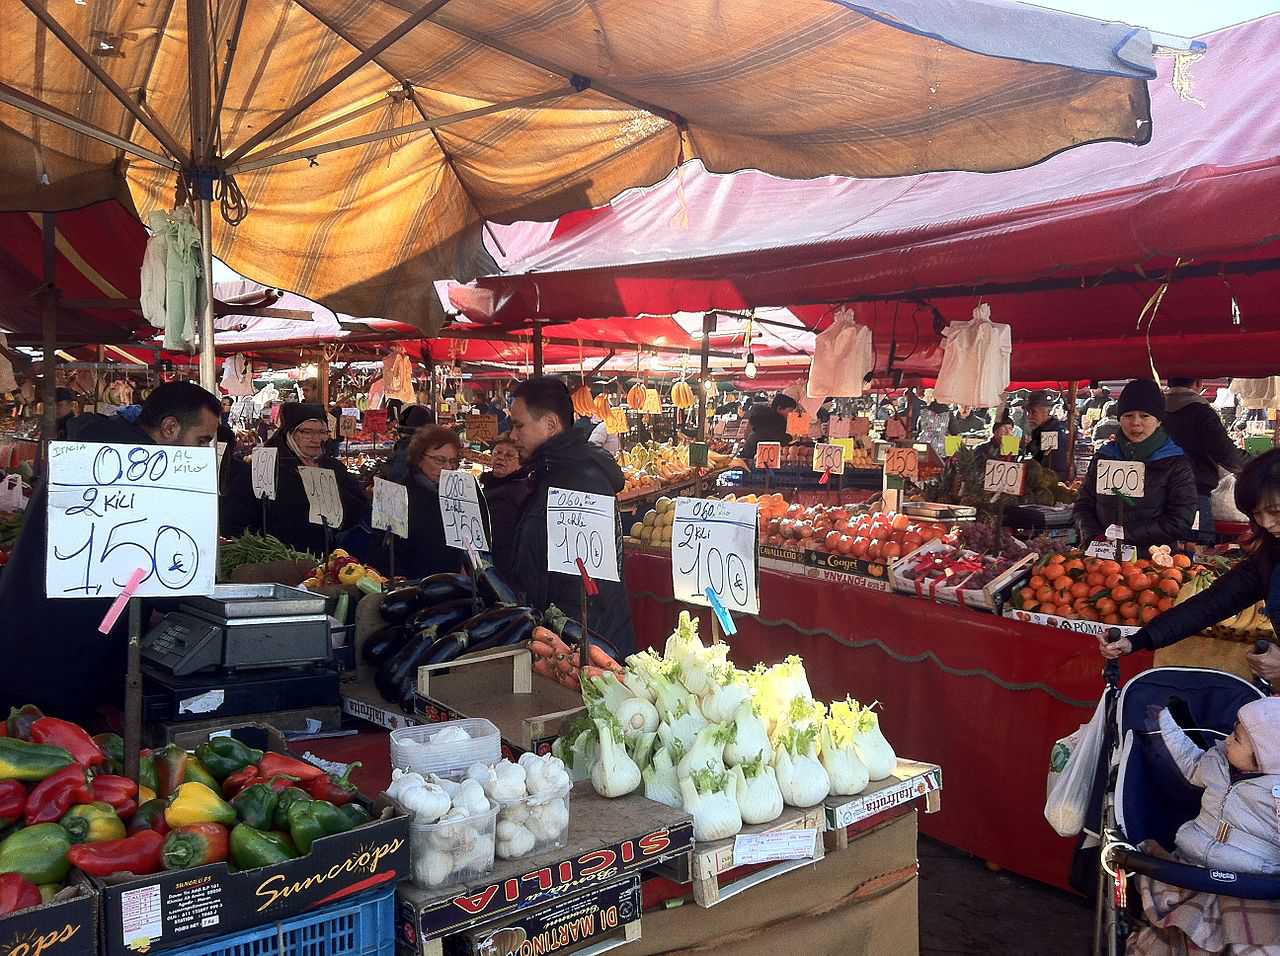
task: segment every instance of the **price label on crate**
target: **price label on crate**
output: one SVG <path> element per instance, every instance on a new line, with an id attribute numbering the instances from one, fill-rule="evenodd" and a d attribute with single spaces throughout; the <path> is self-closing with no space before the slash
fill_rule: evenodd
<path id="1" fill-rule="evenodd" d="M 402 538 L 408 538 L 408 516 L 407 487 L 398 483 L 375 477 L 373 488 L 372 513 L 372 525 L 375 529 L 386 530 Z"/>
<path id="2" fill-rule="evenodd" d="M 758 510 L 755 504 L 680 497 L 676 499 L 675 516 L 672 531 L 672 568 L 673 592 L 676 599 L 684 602 L 709 606 L 705 592 L 709 587 L 727 610 L 759 614 L 758 577 Z"/>
<path id="3" fill-rule="evenodd" d="M 775 469 L 779 468 L 781 463 L 781 442 L 761 442 L 757 444 L 754 466 L 758 468 Z"/>
<path id="4" fill-rule="evenodd" d="M 441 470 L 439 485 L 439 501 L 446 545 L 462 550 L 489 550 L 480 505 L 476 481 L 468 470 Z"/>
<path id="5" fill-rule="evenodd" d="M 1025 478 L 1025 464 L 1021 462 L 1011 462 L 995 459 L 986 462 L 983 485 L 984 491 L 994 494 L 1021 495 L 1023 491 Z"/>
<path id="6" fill-rule="evenodd" d="M 551 487 L 548 492 L 547 515 L 548 569 L 554 572 L 580 576 L 577 561 L 581 559 L 590 577 L 597 580 L 620 581 L 617 550 L 618 523 L 615 497 Z"/>
<path id="7" fill-rule="evenodd" d="M 818 473 L 838 475 L 843 475 L 845 461 L 843 448 L 836 444 L 818 443 L 814 448 L 812 459 L 812 470 Z"/>
<path id="8" fill-rule="evenodd" d="M 218 498 L 215 450 L 210 447 L 139 446 L 77 442 L 50 443 L 45 589 L 49 598 L 84 598 L 117 597 L 139 570 L 142 574 L 133 594 L 144 597 L 169 597 L 213 594 L 217 547 Z M 42 514 L 29 520 L 45 520 Z"/>
<path id="9" fill-rule="evenodd" d="M 342 503 L 334 472 L 326 468 L 301 466 L 297 469 L 310 507 L 308 519 L 311 524 L 327 524 L 334 529 L 342 526 L 344 515 Z"/>
<path id="10" fill-rule="evenodd" d="M 1142 498 L 1145 493 L 1145 463 L 1139 462 L 1104 460 L 1100 458 L 1097 463 L 1096 482 L 1096 493 L 1104 495 L 1122 495 L 1133 498 Z"/>
<path id="11" fill-rule="evenodd" d="M 884 466 L 885 474 L 909 479 L 914 482 L 919 480 L 919 459 L 918 452 L 913 448 L 891 447 L 886 451 Z"/>
<path id="12" fill-rule="evenodd" d="M 1055 431 L 1042 432 L 1040 436 L 1040 447 L 1042 451 L 1056 450 L 1059 446 L 1059 433 Z"/>

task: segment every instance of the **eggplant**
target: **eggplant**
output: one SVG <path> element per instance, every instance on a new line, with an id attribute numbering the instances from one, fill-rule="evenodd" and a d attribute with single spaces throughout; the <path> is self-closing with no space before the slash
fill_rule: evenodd
<path id="1" fill-rule="evenodd" d="M 388 623 L 402 623 L 420 609 L 450 600 L 472 596 L 474 589 L 470 577 L 464 574 L 446 572 L 429 576 L 415 583 L 394 589 L 385 595 L 379 612 Z"/>
<path id="2" fill-rule="evenodd" d="M 537 621 L 538 617 L 532 609 L 527 607 L 500 607 L 485 610 L 464 620 L 451 629 L 455 632 L 466 632 L 472 645 L 478 642 L 484 641 L 499 631 L 510 621 L 527 616 Z"/>
<path id="3" fill-rule="evenodd" d="M 450 661 L 467 652 L 514 645 L 530 638 L 537 623 L 537 616 L 529 608 L 503 609 L 519 612 L 509 616 L 495 629 L 489 628 L 489 621 L 483 622 L 487 635 L 482 638 L 477 637 L 474 631 L 461 630 L 448 635 L 435 643 L 428 653 L 426 663 L 442 663 Z"/>
<path id="4" fill-rule="evenodd" d="M 437 642 L 438 632 L 432 628 L 426 628 L 417 634 L 410 635 L 402 647 L 382 663 L 375 676 L 375 687 L 384 699 L 405 708 L 412 707 L 412 699 L 417 683 L 417 671 L 421 665 L 428 662 L 427 655 Z"/>
<path id="5" fill-rule="evenodd" d="M 477 583 L 479 594 L 486 605 L 491 607 L 499 605 L 517 605 L 521 603 L 515 592 L 499 575 L 494 567 L 488 565 L 477 575 Z"/>
<path id="6" fill-rule="evenodd" d="M 464 597 L 445 601 L 422 609 L 415 613 L 405 625 L 406 633 L 417 633 L 428 627 L 436 626 L 438 634 L 443 635 L 451 632 L 460 624 L 476 613 L 475 603 L 471 597 Z"/>
<path id="7" fill-rule="evenodd" d="M 579 647 L 585 629 L 589 630 L 591 642 L 620 664 L 624 663 L 623 657 L 611 641 L 594 630 L 584 628 L 580 621 L 571 618 L 554 605 L 549 605 L 543 620 L 543 624 L 562 638 L 567 645 Z"/>
<path id="8" fill-rule="evenodd" d="M 372 664 L 379 664 L 399 650 L 408 637 L 408 633 L 402 625 L 393 625 L 384 628 L 369 636 L 362 645 L 362 657 L 365 662 Z"/>

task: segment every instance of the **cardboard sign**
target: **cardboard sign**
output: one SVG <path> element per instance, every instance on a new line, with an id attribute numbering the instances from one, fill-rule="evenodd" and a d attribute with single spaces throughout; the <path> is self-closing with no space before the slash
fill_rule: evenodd
<path id="1" fill-rule="evenodd" d="M 339 418 L 338 425 L 338 432 L 340 437 L 349 438 L 355 435 L 358 430 L 358 422 L 357 418 L 344 414 Z"/>
<path id="2" fill-rule="evenodd" d="M 49 598 L 115 598 L 139 570 L 143 573 L 134 593 L 148 598 L 212 594 L 217 560 L 218 488 L 214 447 L 141 446 L 57 441 L 50 444 L 45 587 Z"/>
<path id="3" fill-rule="evenodd" d="M 308 519 L 311 524 L 325 524 L 336 529 L 343 524 L 343 509 L 334 471 L 326 468 L 301 466 L 297 469 L 310 507 Z"/>
<path id="4" fill-rule="evenodd" d="M 439 502 L 446 545 L 462 550 L 489 550 L 475 477 L 468 471 L 458 470 L 441 470 L 439 484 Z"/>
<path id="5" fill-rule="evenodd" d="M 946 457 L 953 457 L 959 450 L 963 444 L 961 436 L 953 435 L 945 436 L 944 449 Z"/>
<path id="6" fill-rule="evenodd" d="M 1021 462 L 1010 462 L 997 459 L 987 460 L 984 475 L 983 490 L 989 493 L 995 494 L 1022 495 L 1025 481 L 1025 464 Z"/>
<path id="7" fill-rule="evenodd" d="M 832 439 L 837 438 L 846 438 L 851 437 L 851 420 L 843 417 L 831 416 L 827 423 L 827 436 Z"/>
<path id="8" fill-rule="evenodd" d="M 375 477 L 373 488 L 372 513 L 372 525 L 375 529 L 388 531 L 402 538 L 409 538 L 408 517 L 407 487 L 398 483 Z"/>
<path id="9" fill-rule="evenodd" d="M 1040 436 L 1040 447 L 1042 451 L 1056 450 L 1059 446 L 1059 433 L 1055 431 L 1042 432 Z"/>
<path id="10" fill-rule="evenodd" d="M 267 498 L 274 501 L 276 497 L 278 449 L 274 447 L 260 446 L 252 451 L 251 462 L 251 479 L 253 495 L 258 499 Z"/>
<path id="11" fill-rule="evenodd" d="M 906 478 L 914 482 L 919 480 L 919 463 L 917 451 L 913 448 L 891 447 L 886 453 L 884 467 L 885 474 Z"/>
<path id="12" fill-rule="evenodd" d="M 471 414 L 466 417 L 466 434 L 469 442 L 478 443 L 487 443 L 493 441 L 498 435 L 498 416 L 482 414 Z"/>
<path id="13" fill-rule="evenodd" d="M 1145 464 L 1141 462 L 1107 460 L 1098 458 L 1096 475 L 1096 493 L 1103 495 L 1123 495 L 1133 498 L 1142 498 L 1145 493 Z"/>
<path id="14" fill-rule="evenodd" d="M 706 442 L 692 442 L 689 446 L 689 465 L 692 467 L 705 467 L 709 465 L 709 448 Z"/>
<path id="15" fill-rule="evenodd" d="M 547 558 L 549 571 L 579 576 L 577 561 L 581 559 L 591 577 L 596 580 L 620 581 L 617 550 L 618 523 L 615 497 L 552 487 L 548 490 L 547 513 Z"/>
<path id="16" fill-rule="evenodd" d="M 844 450 L 837 444 L 818 443 L 814 448 L 812 459 L 812 470 L 821 474 L 827 474 L 842 475 L 844 471 Z"/>
<path id="17" fill-rule="evenodd" d="M 872 424 L 871 419 L 864 417 L 858 417 L 851 420 L 850 425 L 850 437 L 866 437 L 870 435 Z"/>
<path id="18" fill-rule="evenodd" d="M 1001 437 L 1001 455 L 1016 455 L 1020 453 L 1021 449 L 1021 441 L 1019 437 L 1015 435 L 1006 435 Z"/>
<path id="19" fill-rule="evenodd" d="M 709 587 L 727 610 L 759 614 L 758 575 L 758 540 L 759 514 L 756 504 L 680 497 L 676 499 L 675 517 L 672 529 L 672 576 L 674 597 L 681 602 L 710 606 L 705 593 Z"/>
<path id="20" fill-rule="evenodd" d="M 387 431 L 388 423 L 388 412 L 384 409 L 365 411 L 363 419 L 365 431 L 375 434 L 380 434 Z"/>
<path id="21" fill-rule="evenodd" d="M 812 419 L 808 412 L 800 408 L 789 413 L 787 417 L 787 433 L 792 436 L 803 437 L 808 435 Z"/>
<path id="22" fill-rule="evenodd" d="M 907 431 L 906 427 L 902 420 L 896 417 L 892 417 L 885 422 L 884 431 L 885 438 L 892 441 L 900 440 L 906 437 Z"/>
<path id="23" fill-rule="evenodd" d="M 842 451 L 842 455 L 843 461 L 847 464 L 852 463 L 854 452 L 856 445 L 855 439 L 851 438 L 836 438 L 831 441 L 832 445 L 839 447 Z"/>
<path id="24" fill-rule="evenodd" d="M 754 466 L 755 468 L 776 469 L 781 465 L 781 442 L 761 442 L 757 444 Z"/>

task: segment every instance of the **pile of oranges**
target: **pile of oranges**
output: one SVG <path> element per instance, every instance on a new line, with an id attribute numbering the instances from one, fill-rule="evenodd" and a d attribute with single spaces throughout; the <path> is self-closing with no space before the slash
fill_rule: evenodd
<path id="1" fill-rule="evenodd" d="M 1112 625 L 1140 626 L 1148 623 L 1173 606 L 1183 583 L 1206 570 L 1181 554 L 1171 555 L 1172 566 L 1162 567 L 1147 559 L 1122 562 L 1091 557 L 1075 552 L 1050 556 L 1035 567 L 1027 584 L 1016 593 L 1014 604 L 1022 610 Z"/>

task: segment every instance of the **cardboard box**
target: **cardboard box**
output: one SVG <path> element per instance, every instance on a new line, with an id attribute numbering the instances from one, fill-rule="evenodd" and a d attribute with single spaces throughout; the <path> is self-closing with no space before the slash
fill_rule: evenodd
<path id="1" fill-rule="evenodd" d="M 63 891 L 68 897 L 0 918 L 0 956 L 84 956 L 98 952 L 98 894 L 90 886 L 77 884 Z"/>
<path id="2" fill-rule="evenodd" d="M 1107 636 L 1114 630 L 1121 636 L 1127 637 L 1137 632 L 1140 628 L 1136 626 L 1112 625 L 1085 620 L 1068 619 L 1058 616 L 1025 611 L 1006 605 L 1003 613 L 1004 617 L 1024 622 L 1040 624 L 1090 636 Z"/>
<path id="3" fill-rule="evenodd" d="M 903 572 L 915 566 L 920 560 L 941 552 L 954 550 L 940 541 L 931 540 L 893 566 L 891 572 L 893 587 L 896 591 L 944 603 L 991 611 L 1002 605 L 1011 589 L 1028 574 L 1038 555 L 1034 552 L 1030 552 L 1014 562 L 996 578 L 979 587 L 964 587 L 965 581 L 957 576 L 951 579 L 961 586 L 948 586 L 931 581 L 917 581 L 906 578 Z"/>
<path id="4" fill-rule="evenodd" d="M 810 550 L 805 552 L 806 576 L 883 592 L 891 590 L 889 574 L 892 566 L 890 562 L 872 561 L 845 555 Z"/>

